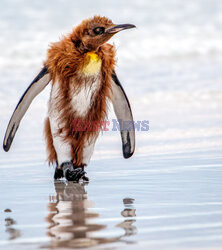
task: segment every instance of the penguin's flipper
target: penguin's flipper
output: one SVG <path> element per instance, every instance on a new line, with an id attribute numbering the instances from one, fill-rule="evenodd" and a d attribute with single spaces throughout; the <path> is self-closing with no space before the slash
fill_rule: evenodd
<path id="1" fill-rule="evenodd" d="M 123 154 L 124 158 L 128 158 L 132 156 L 134 152 L 135 148 L 135 132 L 133 118 L 131 109 L 129 101 L 121 84 L 115 72 L 116 71 L 113 71 L 112 76 L 112 101 L 115 113 L 119 122 L 121 134 L 122 142 Z"/>
<path id="2" fill-rule="evenodd" d="M 21 120 L 26 112 L 32 101 L 47 85 L 50 81 L 50 75 L 48 72 L 47 67 L 43 67 L 43 68 L 33 81 L 31 83 L 19 101 L 13 113 L 7 128 L 4 139 L 3 146 L 3 147 L 6 152 L 9 150 L 16 132 L 19 126 Z"/>

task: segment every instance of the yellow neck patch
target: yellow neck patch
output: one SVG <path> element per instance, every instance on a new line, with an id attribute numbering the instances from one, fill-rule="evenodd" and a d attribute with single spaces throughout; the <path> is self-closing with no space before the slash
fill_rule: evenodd
<path id="1" fill-rule="evenodd" d="M 101 68 L 102 61 L 100 57 L 94 52 L 89 52 L 85 54 L 85 58 L 84 65 L 82 69 L 82 73 L 83 73 L 90 76 L 98 74 Z"/>

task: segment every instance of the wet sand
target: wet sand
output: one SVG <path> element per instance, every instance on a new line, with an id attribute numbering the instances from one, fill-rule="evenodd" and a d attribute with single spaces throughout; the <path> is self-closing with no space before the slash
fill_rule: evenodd
<path id="1" fill-rule="evenodd" d="M 172 0 L 162 1 L 129 1 L 128 5 L 115 1 L 109 4 L 99 1 L 90 1 L 80 2 L 68 1 L 69 7 L 61 1 L 54 1 L 53 9 L 48 2 L 40 0 L 36 4 L 25 1 L 8 1 L 3 3 L 4 9 L 1 20 L 0 57 L 0 136 L 2 140 L 9 119 L 19 98 L 40 68 L 49 42 L 56 41 L 61 34 L 70 31 L 73 25 L 94 12 L 109 16 L 117 22 L 133 22 L 139 27 L 135 31 L 122 34 L 112 40 L 118 46 L 118 75 L 128 95 L 136 121 L 149 120 L 150 131 L 136 131 L 136 150 L 134 156 L 127 160 L 123 159 L 119 132 L 112 131 L 104 132 L 98 140 L 91 163 L 86 169 L 90 182 L 86 185 L 53 180 L 54 168 L 47 165 L 42 132 L 50 88 L 41 93 L 32 104 L 21 124 L 10 152 L 6 153 L 0 150 L 0 249 L 65 249 L 69 248 L 104 249 L 221 249 L 222 244 L 222 84 L 221 64 L 222 66 L 221 20 L 220 15 L 221 1 L 188 1 L 181 3 Z M 111 107 L 109 121 L 115 118 Z"/>
<path id="2" fill-rule="evenodd" d="M 209 160 L 203 152 L 191 155 L 186 154 L 152 157 L 135 157 L 129 163 L 119 159 L 102 161 L 93 161 L 88 171 L 91 181 L 88 185 L 68 183 L 62 181 L 52 182 L 53 169 L 49 169 L 44 166 L 16 167 L 8 176 L 9 168 L 1 168 L 2 177 L 1 182 L 1 234 L 0 247 L 4 249 L 20 248 L 24 249 L 49 248 L 69 248 L 91 247 L 105 249 L 114 247 L 120 249 L 127 246 L 130 250 L 139 248 L 166 249 L 192 249 L 205 248 L 209 249 L 222 247 L 222 236 L 221 160 L 219 156 Z M 8 208 L 13 212 L 4 212 Z"/>

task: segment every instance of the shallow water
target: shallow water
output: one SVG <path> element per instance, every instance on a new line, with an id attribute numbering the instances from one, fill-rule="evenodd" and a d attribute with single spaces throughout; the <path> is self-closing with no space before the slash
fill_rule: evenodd
<path id="1" fill-rule="evenodd" d="M 68 1 L 44 1 L 32 2 L 24 1 L 2 1 L 0 28 L 1 32 L 0 45 L 0 113 L 1 117 L 0 132 L 2 140 L 10 116 L 19 98 L 40 68 L 49 42 L 58 40 L 59 36 L 69 31 L 82 19 L 95 13 L 109 16 L 117 23 L 129 22 L 136 24 L 138 28 L 118 35 L 111 40 L 117 45 L 118 66 L 117 70 L 119 77 L 125 88 L 131 103 L 135 121 L 149 120 L 150 131 L 136 131 L 136 151 L 133 157 L 127 160 L 122 159 L 120 136 L 118 132 L 112 131 L 104 132 L 98 140 L 91 163 L 87 170 L 90 181 L 89 185 L 77 184 L 68 184 L 62 181 L 54 183 L 53 178 L 54 169 L 47 166 L 42 131 L 50 88 L 41 93 L 32 104 L 20 126 L 10 152 L 6 153 L 0 150 L 0 249 L 72 248 L 119 249 L 126 247 L 130 249 L 203 249 L 222 249 L 222 200 L 221 196 L 222 162 L 222 86 L 221 61 L 222 51 L 221 18 L 222 2 L 218 0 L 210 1 L 152 1 L 141 0 L 124 2 L 86 1 L 82 2 Z M 115 117 L 111 107 L 109 120 Z M 12 212 L 3 212 L 8 208 Z"/>

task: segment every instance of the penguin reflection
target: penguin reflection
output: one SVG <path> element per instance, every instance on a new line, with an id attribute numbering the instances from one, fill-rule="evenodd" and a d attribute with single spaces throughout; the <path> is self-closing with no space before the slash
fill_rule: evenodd
<path id="1" fill-rule="evenodd" d="M 116 226 L 126 231 L 123 235 L 116 237 L 101 238 L 92 236 L 91 232 L 96 232 L 107 227 L 105 225 L 93 223 L 93 221 L 88 219 L 96 218 L 100 215 L 87 209 L 92 206 L 87 198 L 87 194 L 84 187 L 87 184 L 81 183 L 65 183 L 56 181 L 55 184 L 56 196 L 50 196 L 50 201 L 48 207 L 50 212 L 46 219 L 49 223 L 48 234 L 51 238 L 50 247 L 67 248 L 75 248 L 95 246 L 100 244 L 109 243 L 120 241 L 127 241 L 122 239 L 122 237 L 131 235 L 136 233 L 136 227 L 132 224 L 136 221 L 132 219 L 127 219 Z M 123 199 L 125 207 L 121 214 L 124 217 L 135 217 L 135 209 L 132 208 L 133 199 Z M 131 204 L 129 206 L 128 204 L 130 200 Z"/>
<path id="2" fill-rule="evenodd" d="M 137 229 L 136 226 L 132 225 L 137 221 L 133 218 L 136 217 L 136 210 L 134 207 L 134 199 L 129 198 L 125 198 L 124 200 L 123 198 L 124 207 L 125 207 L 123 211 L 121 213 L 122 216 L 126 218 L 123 222 L 115 226 L 122 228 L 125 232 L 125 236 L 129 236 L 134 235 L 137 233 Z"/>

